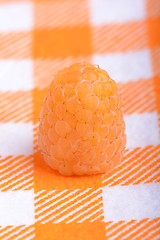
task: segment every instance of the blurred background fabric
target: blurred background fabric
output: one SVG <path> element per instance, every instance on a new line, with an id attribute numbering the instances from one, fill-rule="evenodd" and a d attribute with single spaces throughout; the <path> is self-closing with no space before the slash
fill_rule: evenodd
<path id="1" fill-rule="evenodd" d="M 17 0 L 0 0 L 0 240 L 30 240 L 34 239 L 43 240 L 90 240 L 160 240 L 160 152 L 159 143 L 160 85 L 160 0 Z M 84 177 L 63 177 L 48 167 L 44 162 L 37 145 L 37 135 L 40 111 L 47 88 L 57 70 L 67 65 L 80 61 L 85 61 L 96 64 L 108 71 L 109 75 L 117 82 L 122 97 L 127 139 L 126 151 L 123 162 L 108 174 Z"/>

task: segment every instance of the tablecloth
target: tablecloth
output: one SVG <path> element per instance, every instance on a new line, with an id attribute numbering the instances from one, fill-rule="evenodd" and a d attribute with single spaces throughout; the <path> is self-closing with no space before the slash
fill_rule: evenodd
<path id="1" fill-rule="evenodd" d="M 160 239 L 160 177 L 159 134 L 160 94 L 160 0 L 24 0 L 0 0 L 0 156 L 0 239 L 5 240 L 45 240 L 90 240 L 155 240 Z M 126 125 L 127 144 L 123 162 L 109 173 L 101 175 L 77 177 L 63 177 L 48 167 L 44 162 L 37 145 L 37 133 L 39 121 L 39 115 L 45 93 L 50 82 L 54 77 L 56 71 L 62 67 L 79 61 L 85 61 L 96 64 L 107 70 L 110 75 L 118 84 L 123 102 L 124 117 Z"/>

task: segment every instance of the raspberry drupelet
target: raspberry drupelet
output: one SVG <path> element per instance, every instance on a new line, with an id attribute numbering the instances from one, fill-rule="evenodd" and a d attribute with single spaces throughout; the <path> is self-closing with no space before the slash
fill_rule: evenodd
<path id="1" fill-rule="evenodd" d="M 78 63 L 65 68 L 58 72 L 54 79 L 51 83 L 47 94 L 44 101 L 40 116 L 40 120 L 38 141 L 44 157 L 45 162 L 52 168 L 58 171 L 63 175 L 69 176 L 74 175 L 90 175 L 94 174 L 105 173 L 111 170 L 121 162 L 126 144 L 125 125 L 123 118 L 121 97 L 120 99 L 115 81 L 110 78 L 107 72 L 94 65 L 87 63 Z"/>

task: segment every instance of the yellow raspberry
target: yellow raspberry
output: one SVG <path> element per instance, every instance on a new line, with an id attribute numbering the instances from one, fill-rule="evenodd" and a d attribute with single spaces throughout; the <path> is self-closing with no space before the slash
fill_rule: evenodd
<path id="1" fill-rule="evenodd" d="M 125 128 L 121 106 L 122 106 L 121 100 L 118 92 L 116 83 L 109 76 L 107 72 L 91 64 L 85 63 L 76 63 L 59 71 L 49 87 L 48 93 L 44 101 L 40 116 L 39 137 L 39 145 L 44 156 L 44 159 L 49 166 L 58 171 L 60 174 L 68 176 L 73 175 L 90 175 L 94 174 L 105 173 L 109 171 L 120 163 L 122 159 L 126 143 Z"/>

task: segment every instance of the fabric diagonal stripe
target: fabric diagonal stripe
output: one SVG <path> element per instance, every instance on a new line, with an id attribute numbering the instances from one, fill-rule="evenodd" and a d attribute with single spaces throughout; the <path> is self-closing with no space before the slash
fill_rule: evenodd
<path id="1" fill-rule="evenodd" d="M 40 202 L 37 196 L 37 198 L 35 203 L 36 215 L 36 220 L 45 223 L 49 221 L 52 221 L 56 223 L 63 221 L 67 222 L 74 221 L 78 221 L 83 222 L 87 217 L 91 220 L 92 214 L 95 219 L 95 212 L 99 212 L 99 214 L 101 213 L 103 205 L 102 200 L 101 191 L 102 190 L 98 189 L 95 191 L 91 190 L 93 189 L 89 189 L 83 190 L 78 189 L 76 190 L 71 190 L 59 192 L 60 193 L 54 191 L 52 196 L 50 192 L 41 192 L 40 194 L 36 193 L 40 196 Z M 90 215 L 85 215 L 90 212 Z M 44 194 L 44 197 L 42 197 L 42 194 Z M 95 209 L 94 211 L 91 209 Z M 69 220 L 64 220 L 67 219 Z"/>

